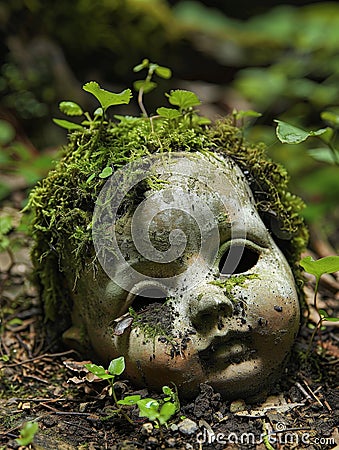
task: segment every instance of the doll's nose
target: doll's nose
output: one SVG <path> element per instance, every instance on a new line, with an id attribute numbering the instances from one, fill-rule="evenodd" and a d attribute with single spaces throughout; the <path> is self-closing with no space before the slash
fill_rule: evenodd
<path id="1" fill-rule="evenodd" d="M 218 292 L 209 292 L 207 293 L 201 294 L 194 299 L 190 306 L 191 321 L 196 330 L 203 333 L 208 332 L 215 328 L 221 330 L 223 327 L 223 318 L 231 317 L 234 310 L 231 300 L 222 293 Z"/>

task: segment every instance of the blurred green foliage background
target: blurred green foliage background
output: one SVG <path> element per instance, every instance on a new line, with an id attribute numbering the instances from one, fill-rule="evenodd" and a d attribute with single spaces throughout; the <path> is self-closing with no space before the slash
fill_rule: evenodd
<path id="1" fill-rule="evenodd" d="M 320 117 L 322 111 L 339 112 L 339 4 L 335 2 L 262 2 L 258 5 L 246 0 L 235 2 L 184 0 L 78 0 L 53 2 L 49 0 L 12 0 L 0 4 L 0 199 L 5 203 L 17 189 L 27 190 L 52 167 L 56 149 L 66 141 L 66 133 L 51 122 L 53 117 L 59 117 L 58 103 L 63 100 L 73 100 L 90 109 L 92 100 L 80 89 L 83 83 L 94 79 L 106 88 L 116 92 L 132 85 L 137 76 L 131 68 L 146 57 L 173 70 L 174 79 L 162 81 L 158 89 L 147 97 L 146 104 L 149 111 L 166 104 L 163 93 L 173 88 L 185 88 L 195 91 L 204 103 L 200 111 L 212 119 L 225 115 L 235 109 L 254 109 L 263 115 L 246 126 L 247 139 L 266 142 L 271 157 L 283 163 L 291 174 L 291 188 L 304 198 L 308 206 L 305 213 L 308 223 L 326 235 L 334 246 L 339 241 L 338 228 L 339 168 L 331 161 L 319 140 L 312 138 L 298 145 L 281 144 L 276 137 L 274 119 L 279 119 L 308 130 L 327 126 Z M 136 106 L 125 106 L 118 113 L 139 114 Z M 319 149 L 315 158 L 314 147 Z"/>

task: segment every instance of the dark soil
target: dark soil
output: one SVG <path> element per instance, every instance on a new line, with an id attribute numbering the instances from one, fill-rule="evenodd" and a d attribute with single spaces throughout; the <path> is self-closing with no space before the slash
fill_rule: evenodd
<path id="1" fill-rule="evenodd" d="M 12 266 L 6 253 L 0 255 L 2 293 L 1 297 L 0 334 L 0 450 L 20 448 L 15 439 L 19 437 L 21 426 L 27 421 L 36 421 L 39 427 L 30 448 L 49 450 L 94 449 L 211 449 L 330 449 L 339 448 L 338 423 L 338 379 L 339 342 L 338 329 L 333 322 L 315 339 L 309 357 L 305 359 L 312 332 L 305 324 L 301 330 L 290 362 L 279 382 L 259 403 L 247 404 L 242 400 L 225 402 L 209 385 L 202 385 L 200 394 L 191 402 L 182 401 L 180 412 L 170 420 L 167 427 L 157 428 L 145 418 L 140 418 L 136 407 L 125 407 L 126 412 L 132 420 L 132 425 L 121 415 L 114 413 L 115 407 L 106 382 L 91 378 L 84 367 L 85 362 L 74 350 L 60 349 L 59 353 L 52 353 L 46 341 L 40 304 L 37 291 L 30 279 L 29 244 L 14 255 L 16 262 Z M 321 284 L 319 307 L 326 309 L 330 316 L 338 316 L 339 283 L 334 276 L 327 276 Z M 160 398 L 158 394 L 146 390 L 136 391 L 130 383 L 121 376 L 115 385 L 118 398 L 137 393 L 144 397 Z M 306 284 L 306 297 L 312 302 L 313 282 L 311 278 Z M 266 433 L 271 433 L 269 441 Z"/>

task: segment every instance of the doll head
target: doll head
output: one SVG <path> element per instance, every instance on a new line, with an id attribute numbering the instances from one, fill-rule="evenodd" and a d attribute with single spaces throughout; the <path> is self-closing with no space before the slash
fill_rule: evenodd
<path id="1" fill-rule="evenodd" d="M 237 156 L 224 150 L 238 143 L 235 136 L 225 138 L 225 146 L 209 152 L 222 128 L 232 130 L 225 123 L 209 135 L 210 143 L 198 150 L 157 152 L 133 159 L 120 167 L 113 164 L 113 174 L 98 185 L 91 199 L 78 189 L 79 197 L 68 211 L 69 216 L 80 213 L 83 223 L 77 218 L 68 239 L 62 235 L 63 247 L 53 258 L 42 253 L 40 239 L 35 249 L 59 274 L 59 285 L 52 287 L 57 302 L 65 307 L 55 308 L 49 319 L 61 322 L 68 318 L 68 328 L 63 330 L 63 341 L 107 365 L 111 359 L 123 355 L 126 363 L 126 375 L 137 384 L 159 389 L 166 384 L 174 382 L 182 396 L 192 396 L 198 393 L 200 383 L 208 383 L 226 398 L 249 397 L 261 391 L 279 375 L 292 347 L 299 328 L 300 308 L 294 263 L 305 233 L 300 219 L 293 221 L 285 215 L 287 198 L 296 210 L 301 204 L 280 187 L 286 182 L 283 170 L 267 160 L 262 165 L 255 163 L 253 149 L 240 149 Z M 39 276 L 46 293 L 47 267 L 37 265 Z M 76 233 L 82 236 L 83 250 L 75 244 Z M 55 240 L 57 233 L 49 228 L 50 237 Z M 271 176 L 278 185 L 272 188 Z M 266 173 L 269 164 L 274 173 Z M 91 200 L 91 207 L 84 201 Z"/>

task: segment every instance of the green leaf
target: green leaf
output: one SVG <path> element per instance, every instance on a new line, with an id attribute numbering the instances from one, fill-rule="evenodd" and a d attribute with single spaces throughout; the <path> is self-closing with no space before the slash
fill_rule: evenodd
<path id="1" fill-rule="evenodd" d="M 328 315 L 325 319 L 326 321 L 335 322 L 339 322 L 339 318 L 332 317 L 328 317 Z"/>
<path id="2" fill-rule="evenodd" d="M 139 409 L 139 417 L 147 417 L 149 420 L 154 421 L 158 418 L 159 414 L 159 402 L 154 399 L 150 398 L 147 398 L 140 400 L 136 403 Z"/>
<path id="3" fill-rule="evenodd" d="M 322 136 L 321 138 L 324 143 L 329 144 L 332 139 L 332 138 L 334 134 L 334 129 L 329 127 L 328 127 L 324 130 L 326 130 L 323 134 L 322 132 Z"/>
<path id="4" fill-rule="evenodd" d="M 169 98 L 169 102 L 173 105 L 179 106 L 179 108 L 184 109 L 199 105 L 201 103 L 199 99 L 196 94 L 190 91 L 184 90 L 173 90 L 169 95 L 167 94 Z"/>
<path id="5" fill-rule="evenodd" d="M 157 66 L 155 69 L 155 74 L 164 79 L 170 79 L 172 75 L 172 70 L 166 67 L 161 66 Z"/>
<path id="6" fill-rule="evenodd" d="M 97 174 L 93 173 L 87 178 L 86 183 L 90 183 L 95 177 L 96 175 Z"/>
<path id="7" fill-rule="evenodd" d="M 137 404 L 137 403 L 141 398 L 141 396 L 139 395 L 133 395 L 131 396 L 127 396 L 117 402 L 117 404 L 124 405 L 132 405 Z"/>
<path id="8" fill-rule="evenodd" d="M 99 107 L 94 111 L 93 115 L 94 113 L 94 116 L 103 116 L 103 109 L 100 107 Z"/>
<path id="9" fill-rule="evenodd" d="M 276 134 L 278 138 L 282 143 L 295 144 L 301 143 L 311 136 L 319 136 L 324 134 L 328 132 L 327 128 L 320 129 L 315 131 L 308 132 L 304 130 L 294 126 L 282 121 L 273 120 L 278 124 L 276 130 Z"/>
<path id="10" fill-rule="evenodd" d="M 149 61 L 148 59 L 144 59 L 141 64 L 136 65 L 133 69 L 134 72 L 138 72 L 148 67 L 149 65 Z"/>
<path id="11" fill-rule="evenodd" d="M 234 111 L 234 116 L 235 114 L 236 119 L 242 119 L 248 117 L 258 117 L 262 116 L 262 114 L 253 110 L 240 110 L 238 111 Z"/>
<path id="12" fill-rule="evenodd" d="M 330 164 L 335 164 L 335 160 L 333 154 L 329 148 L 327 147 L 321 147 L 323 148 L 319 148 L 309 149 L 308 152 L 315 160 L 323 162 Z"/>
<path id="13" fill-rule="evenodd" d="M 53 118 L 53 122 L 63 128 L 64 128 L 68 130 L 83 130 L 83 126 L 66 120 Z"/>
<path id="14" fill-rule="evenodd" d="M 316 136 L 325 135 L 323 134 L 327 133 L 328 128 L 323 128 L 315 131 L 311 131 L 309 132 L 309 136 Z"/>
<path id="15" fill-rule="evenodd" d="M 0 235 L 6 235 L 13 227 L 13 220 L 11 216 L 0 216 Z"/>
<path id="16" fill-rule="evenodd" d="M 172 396 L 174 394 L 172 389 L 168 386 L 164 386 L 163 385 L 162 390 L 165 395 L 169 395 Z"/>
<path id="17" fill-rule="evenodd" d="M 160 107 L 156 110 L 159 115 L 166 118 L 167 119 L 173 119 L 177 118 L 181 116 L 181 114 L 177 109 L 162 107 Z"/>
<path id="18" fill-rule="evenodd" d="M 8 325 L 13 326 L 17 325 L 19 325 L 17 326 L 22 325 L 23 321 L 22 319 L 16 317 L 16 318 L 11 319 L 8 323 Z"/>
<path id="19" fill-rule="evenodd" d="M 176 406 L 174 403 L 170 402 L 167 402 L 163 404 L 160 410 L 159 416 L 158 418 L 159 422 L 161 425 L 165 423 L 175 414 L 176 410 Z"/>
<path id="20" fill-rule="evenodd" d="M 8 122 L 4 120 L 0 120 L 0 144 L 5 145 L 9 143 L 14 139 L 15 135 L 15 131 L 12 125 Z"/>
<path id="21" fill-rule="evenodd" d="M 104 380 L 105 379 L 110 379 L 114 378 L 114 375 L 112 375 L 106 372 L 106 370 L 101 366 L 99 366 L 95 364 L 89 363 L 90 364 L 85 364 L 84 366 L 87 370 L 95 375 L 100 378 Z"/>
<path id="22" fill-rule="evenodd" d="M 203 116 L 199 116 L 197 115 L 193 118 L 195 123 L 199 125 L 207 125 L 211 123 L 211 120 L 208 118 Z"/>
<path id="23" fill-rule="evenodd" d="M 69 116 L 80 116 L 83 114 L 83 110 L 82 109 L 77 103 L 69 101 L 62 101 L 59 105 L 59 107 L 60 111 Z"/>
<path id="24" fill-rule="evenodd" d="M 85 91 L 90 93 L 96 97 L 100 103 L 104 111 L 106 111 L 108 107 L 116 105 L 127 104 L 129 103 L 132 96 L 131 90 L 127 89 L 119 93 L 113 93 L 106 90 L 102 89 L 98 83 L 94 81 L 91 81 L 82 86 Z"/>
<path id="25" fill-rule="evenodd" d="M 140 91 L 142 87 L 144 93 L 148 93 L 152 91 L 153 89 L 157 87 L 157 83 L 156 83 L 152 81 L 140 80 L 138 80 L 133 83 L 134 88 L 136 91 Z"/>
<path id="26" fill-rule="evenodd" d="M 112 175 L 113 171 L 112 167 L 108 167 L 110 166 L 106 167 L 105 167 L 99 175 L 99 177 L 103 179 L 106 178 L 107 178 Z"/>
<path id="27" fill-rule="evenodd" d="M 318 310 L 319 315 L 323 318 L 327 318 L 328 316 L 327 312 L 325 310 L 321 309 Z"/>
<path id="28" fill-rule="evenodd" d="M 5 251 L 10 246 L 11 242 L 9 238 L 5 236 L 0 236 L 0 252 Z"/>
<path id="29" fill-rule="evenodd" d="M 108 368 L 108 372 L 113 375 L 121 375 L 125 369 L 125 361 L 123 356 L 117 358 L 112 360 Z"/>
<path id="30" fill-rule="evenodd" d="M 322 119 L 323 120 L 327 123 L 334 128 L 339 128 L 339 115 L 329 111 L 322 111 L 320 115 Z"/>
<path id="31" fill-rule="evenodd" d="M 278 124 L 276 130 L 276 134 L 279 140 L 283 143 L 293 144 L 297 144 L 302 142 L 306 140 L 310 135 L 309 133 L 301 129 L 282 121 L 278 120 L 273 120 Z"/>
<path id="32" fill-rule="evenodd" d="M 307 256 L 300 261 L 300 265 L 303 269 L 309 273 L 314 275 L 318 279 L 325 273 L 331 273 L 335 272 L 339 270 L 339 256 L 329 256 L 315 260 L 311 256 Z"/>
<path id="33" fill-rule="evenodd" d="M 329 317 L 327 311 L 323 310 L 324 309 L 320 309 L 318 312 L 322 319 L 327 320 L 325 321 L 335 322 L 339 321 L 339 318 L 333 317 Z"/>
<path id="34" fill-rule="evenodd" d="M 35 435 L 38 430 L 38 423 L 36 422 L 26 422 L 20 432 L 20 438 L 15 439 L 17 443 L 21 446 L 26 446 L 30 444 L 33 440 Z"/>

